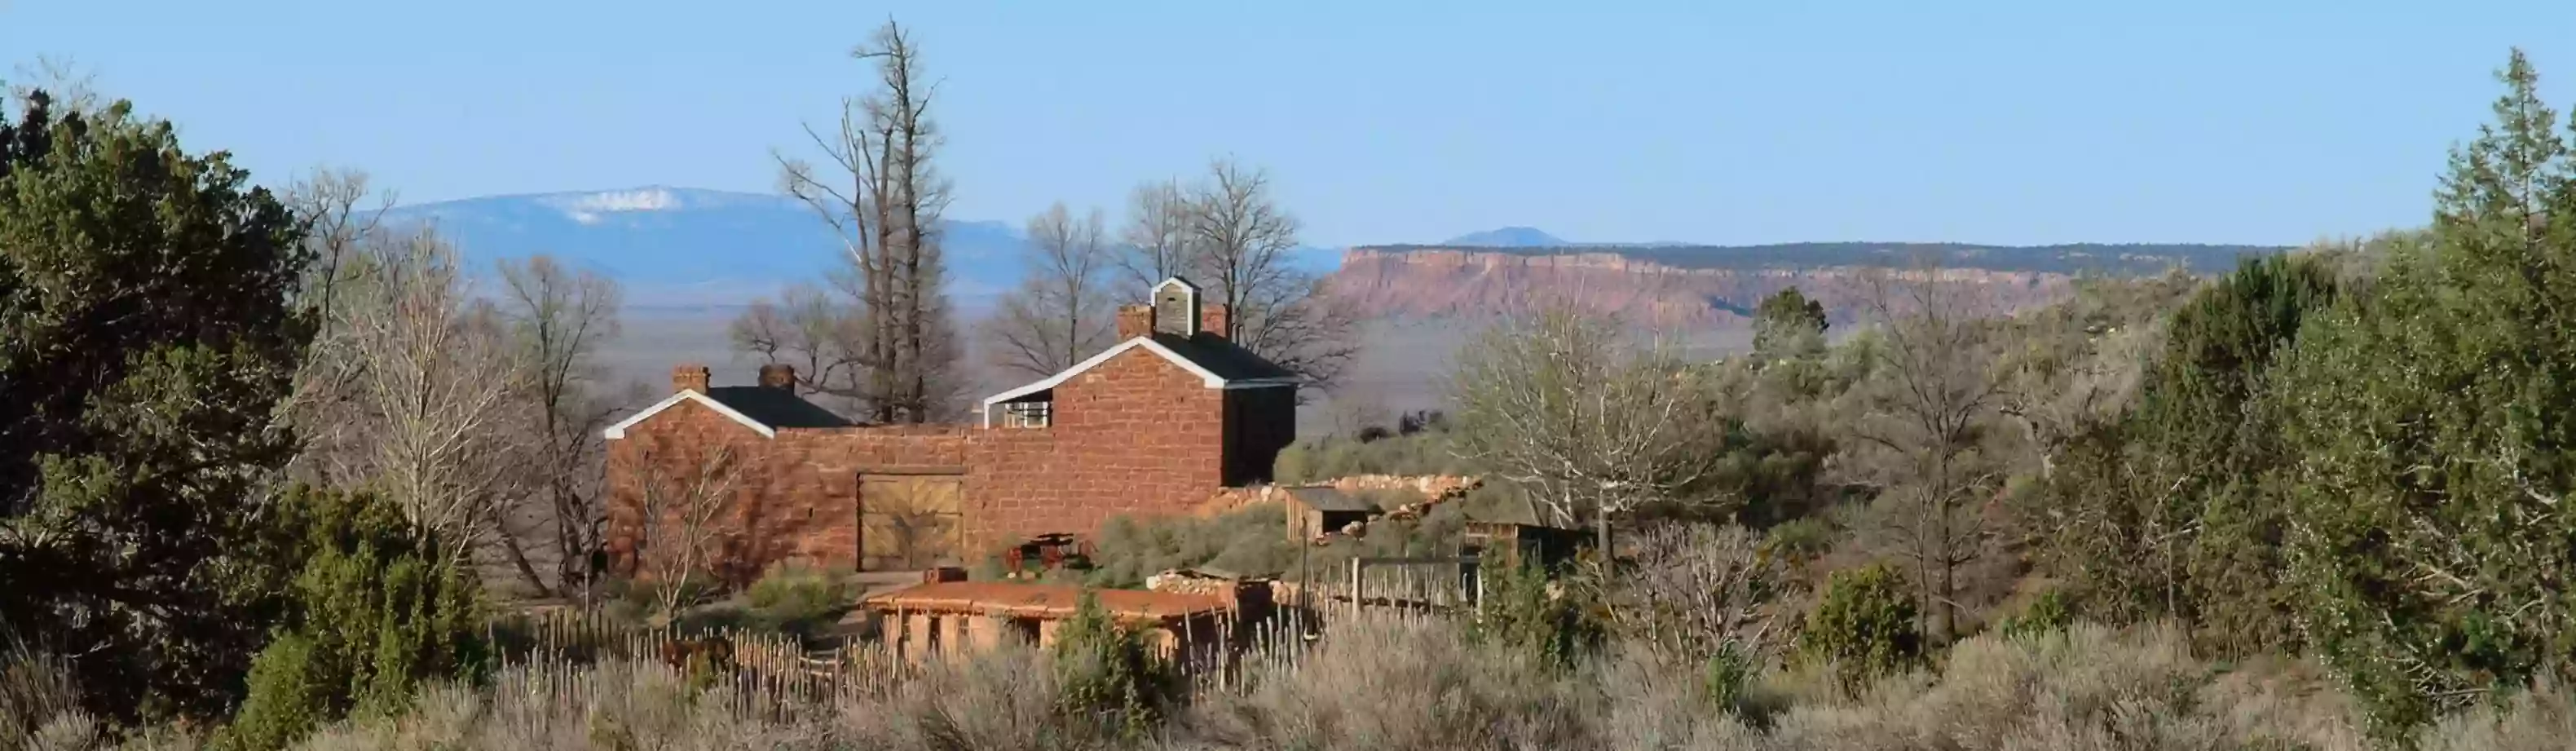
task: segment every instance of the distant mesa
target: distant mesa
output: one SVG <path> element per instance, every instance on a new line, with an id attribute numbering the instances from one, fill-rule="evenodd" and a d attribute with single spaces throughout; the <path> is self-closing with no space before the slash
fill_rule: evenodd
<path id="1" fill-rule="evenodd" d="M 1456 242 L 1438 245 L 1354 246 L 1329 282 L 1336 295 L 1362 316 L 1395 319 L 1474 317 L 1525 310 L 1543 300 L 1563 300 L 1639 322 L 1725 328 L 1747 325 L 1746 315 L 1763 297 L 1793 286 L 1823 303 L 1835 322 L 1855 320 L 1865 301 L 1867 268 L 1907 271 L 1922 263 L 1940 267 L 1945 278 L 1978 287 L 1979 294 L 2011 311 L 2059 300 L 2084 276 L 2136 277 L 2177 271 L 2209 275 L 2231 269 L 2241 257 L 2282 252 L 2278 246 L 2158 244 L 2077 244 L 2038 246 L 1999 246 L 1940 243 L 1806 243 L 1752 246 L 1605 244 L 1574 246 L 1473 246 Z"/>

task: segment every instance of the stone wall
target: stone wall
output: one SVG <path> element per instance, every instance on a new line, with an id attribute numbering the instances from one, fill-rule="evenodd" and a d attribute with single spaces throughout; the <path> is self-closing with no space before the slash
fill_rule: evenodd
<path id="1" fill-rule="evenodd" d="M 969 483 L 968 541 L 976 549 L 992 548 L 1043 532 L 1093 533 L 1110 516 L 1135 513 L 1182 513 L 1204 501 L 1223 484 L 1224 390 L 1210 389 L 1199 379 L 1149 351 L 1137 347 L 1055 386 L 1053 425 L 1042 429 L 995 429 L 977 432 L 969 460 L 976 469 Z"/>
<path id="2" fill-rule="evenodd" d="M 674 525 L 692 487 L 730 487 L 730 497 L 706 553 L 710 568 L 739 583 L 780 562 L 846 569 L 856 566 L 859 502 L 858 484 L 861 474 L 966 474 L 970 431 L 961 425 L 778 430 L 771 439 L 694 401 L 684 401 L 629 429 L 624 439 L 609 441 L 609 544 L 612 563 L 619 571 L 634 572 L 634 548 L 642 538 L 641 511 L 646 500 L 644 483 L 657 476 L 667 496 L 665 525 Z"/>

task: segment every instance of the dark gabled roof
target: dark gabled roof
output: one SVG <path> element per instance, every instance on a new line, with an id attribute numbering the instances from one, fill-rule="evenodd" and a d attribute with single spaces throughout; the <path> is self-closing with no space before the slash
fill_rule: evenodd
<path id="1" fill-rule="evenodd" d="M 1219 335 L 1203 332 L 1187 337 L 1158 332 L 1152 337 L 1155 342 L 1222 379 L 1229 381 L 1260 379 L 1293 379 L 1295 374 L 1239 345 Z"/>
<path id="2" fill-rule="evenodd" d="M 1367 512 L 1372 513 L 1381 511 L 1376 504 L 1358 496 L 1327 486 L 1286 488 L 1286 492 L 1298 503 L 1314 510 L 1332 512 Z"/>
<path id="3" fill-rule="evenodd" d="M 827 428 L 852 426 L 851 422 L 784 389 L 754 386 L 712 387 L 705 392 L 707 396 L 753 420 L 774 428 Z"/>

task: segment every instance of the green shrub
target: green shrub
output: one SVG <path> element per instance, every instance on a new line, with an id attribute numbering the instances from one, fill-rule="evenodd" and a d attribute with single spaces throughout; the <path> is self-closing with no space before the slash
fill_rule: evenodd
<path id="1" fill-rule="evenodd" d="M 1570 667 L 1605 641 L 1607 629 L 1592 607 L 1594 600 L 1585 594 L 1593 589 L 1571 577 L 1553 583 L 1547 570 L 1531 562 L 1516 566 L 1496 566 L 1480 569 L 1479 576 L 1483 577 L 1481 602 L 1468 636 L 1482 646 L 1520 654 L 1552 667 Z"/>
<path id="2" fill-rule="evenodd" d="M 1918 612 L 1901 574 L 1884 563 L 1833 573 L 1821 603 L 1811 615 L 1799 637 L 1800 648 L 1809 658 L 1834 664 L 1846 685 L 1857 686 L 1875 676 L 1911 668 L 1922 656 L 1922 640 L 1917 620 Z"/>
<path id="3" fill-rule="evenodd" d="M 1055 671 L 1062 711 L 1078 724 L 1131 741 L 1150 734 L 1162 718 L 1163 709 L 1176 697 L 1179 687 L 1174 667 L 1155 653 L 1138 631 L 1115 622 L 1091 590 L 1083 591 L 1075 616 L 1059 627 L 1055 648 Z"/>
<path id="4" fill-rule="evenodd" d="M 380 715 L 402 711 L 416 687 L 434 679 L 478 677 L 487 667 L 472 571 L 445 555 L 438 536 L 411 526 L 394 503 L 369 493 L 345 493 L 297 487 L 278 505 L 279 523 L 302 532 L 300 571 L 291 590 L 287 622 L 254 662 L 249 696 L 220 745 L 254 751 L 282 748 L 319 724 L 353 714 Z"/>
<path id="5" fill-rule="evenodd" d="M 1411 433 L 1380 428 L 1359 436 L 1336 436 L 1299 440 L 1282 451 L 1274 462 L 1274 481 L 1285 484 L 1320 482 L 1356 475 L 1373 474 L 1409 475 L 1474 474 L 1472 464 L 1457 457 L 1452 445 L 1454 438 L 1445 425 L 1420 425 Z"/>
<path id="6" fill-rule="evenodd" d="M 1774 526 L 1767 531 L 1767 539 L 1773 550 L 1788 560 L 1804 562 L 1819 558 L 1831 549 L 1839 533 L 1832 521 L 1821 516 L 1809 516 L 1795 519 Z"/>
<path id="7" fill-rule="evenodd" d="M 1108 588 L 1141 588 L 1146 577 L 1176 568 L 1216 567 L 1244 575 L 1276 575 L 1296 564 L 1296 546 L 1284 537 L 1285 510 L 1276 503 L 1259 503 L 1211 518 L 1187 517 L 1115 517 L 1103 525 L 1092 562 L 1096 565 L 1085 578 L 1091 585 Z"/>
<path id="8" fill-rule="evenodd" d="M 1999 625 L 1998 630 L 2007 638 L 2021 638 L 2065 629 L 2075 621 L 2062 591 L 2050 590 L 2033 599 L 2020 613 L 2005 618 Z"/>
<path id="9" fill-rule="evenodd" d="M 284 749 L 345 712 L 345 702 L 335 696 L 332 675 L 346 668 L 325 664 L 333 657 L 318 650 L 311 640 L 292 632 L 275 638 L 256 658 L 249 676 L 250 692 L 235 721 L 215 744 L 222 749 Z"/>
<path id="10" fill-rule="evenodd" d="M 791 634 L 804 638 L 814 638 L 827 630 L 853 606 L 854 593 L 845 581 L 829 572 L 803 566 L 787 565 L 771 569 L 748 589 L 744 597 L 747 608 L 746 626 Z"/>
<path id="11" fill-rule="evenodd" d="M 1745 651 L 1731 644 L 1722 647 L 1708 659 L 1703 676 L 1703 689 L 1710 705 L 1722 711 L 1743 714 L 1753 681 L 1759 677 L 1761 666 Z"/>

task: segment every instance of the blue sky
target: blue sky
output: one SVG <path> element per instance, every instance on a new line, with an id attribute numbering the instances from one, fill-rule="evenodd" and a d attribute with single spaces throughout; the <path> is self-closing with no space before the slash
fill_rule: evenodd
<path id="1" fill-rule="evenodd" d="M 324 163 L 365 168 L 411 203 L 492 194 L 663 185 L 765 191 L 776 185 L 770 149 L 801 144 L 800 121 L 821 121 L 868 76 L 845 52 L 890 15 L 914 28 L 940 89 L 957 218 L 1018 220 L 1056 200 L 1115 208 L 1136 181 L 1196 171 L 1216 154 L 1267 167 L 1314 244 L 1428 241 L 1507 224 L 1535 225 L 1568 239 L 1746 243 L 1808 240 L 2296 242 L 2421 222 L 2447 145 L 2472 135 L 2497 89 L 2489 76 L 2515 44 L 2532 52 L 2554 105 L 2576 101 L 2576 2 L 1807 2 L 979 2 L 459 0 L 403 4 L 265 0 L 0 0 L 0 63 L 65 56 L 98 73 L 106 90 L 178 122 L 192 147 L 224 147 L 269 181 Z"/>

